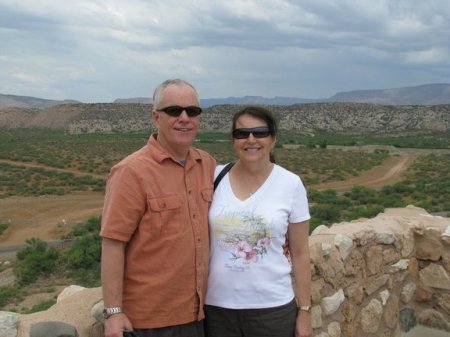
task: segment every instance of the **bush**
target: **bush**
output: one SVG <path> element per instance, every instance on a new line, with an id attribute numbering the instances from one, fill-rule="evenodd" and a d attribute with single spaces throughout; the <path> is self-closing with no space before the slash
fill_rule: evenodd
<path id="1" fill-rule="evenodd" d="M 70 238 L 74 238 L 74 242 L 64 254 L 65 265 L 71 275 L 80 285 L 87 286 L 95 286 L 99 285 L 100 275 L 101 243 L 101 239 L 99 235 L 101 219 L 99 218 L 90 218 L 86 223 L 77 225 L 68 236 Z"/>
<path id="2" fill-rule="evenodd" d="M 0 223 L 0 234 L 1 236 L 4 232 L 9 226 L 9 224 L 5 223 Z"/>
<path id="3" fill-rule="evenodd" d="M 0 308 L 7 304 L 10 300 L 16 296 L 17 290 L 11 287 L 5 286 L 0 286 Z"/>
<path id="4" fill-rule="evenodd" d="M 55 269 L 59 258 L 59 252 L 53 248 L 49 248 L 45 242 L 37 238 L 26 239 L 27 247 L 17 253 L 18 266 L 15 270 L 19 285 L 23 286 L 35 282 L 39 276 L 52 273 Z"/>

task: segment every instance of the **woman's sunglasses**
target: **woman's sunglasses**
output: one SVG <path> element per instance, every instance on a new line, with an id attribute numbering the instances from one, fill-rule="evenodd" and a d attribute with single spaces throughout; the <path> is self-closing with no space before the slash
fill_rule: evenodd
<path id="1" fill-rule="evenodd" d="M 189 106 L 185 107 L 179 106 L 168 106 L 168 107 L 156 110 L 158 111 L 162 111 L 168 115 L 173 117 L 177 117 L 180 116 L 183 111 L 187 111 L 186 112 L 189 117 L 193 117 L 197 116 L 201 114 L 202 110 L 200 107 L 194 106 Z"/>
<path id="2" fill-rule="evenodd" d="M 233 130 L 232 134 L 234 139 L 244 139 L 248 138 L 251 134 L 256 138 L 263 138 L 267 137 L 272 134 L 268 127 L 256 127 L 254 128 L 240 128 Z"/>

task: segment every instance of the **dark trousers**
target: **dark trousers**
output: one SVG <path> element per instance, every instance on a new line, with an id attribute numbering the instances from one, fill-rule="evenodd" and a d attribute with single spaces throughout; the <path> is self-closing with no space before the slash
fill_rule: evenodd
<path id="1" fill-rule="evenodd" d="M 295 328 L 297 313 L 297 308 L 295 300 L 294 300 L 285 305 L 271 308 L 255 309 L 230 309 L 207 305 L 205 307 L 205 333 L 207 337 L 295 337 Z"/>
<path id="2" fill-rule="evenodd" d="M 137 337 L 205 337 L 203 325 L 203 321 L 197 321 L 189 323 L 180 325 L 166 327 L 149 329 L 139 329 L 133 330 Z"/>

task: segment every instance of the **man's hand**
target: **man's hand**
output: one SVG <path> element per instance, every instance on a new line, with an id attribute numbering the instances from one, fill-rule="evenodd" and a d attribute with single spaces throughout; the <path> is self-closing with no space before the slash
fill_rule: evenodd
<path id="1" fill-rule="evenodd" d="M 123 337 L 123 332 L 126 331 L 132 331 L 133 327 L 127 316 L 123 313 L 119 313 L 121 314 L 116 314 L 111 316 L 105 320 L 104 325 L 105 323 L 105 337 Z"/>

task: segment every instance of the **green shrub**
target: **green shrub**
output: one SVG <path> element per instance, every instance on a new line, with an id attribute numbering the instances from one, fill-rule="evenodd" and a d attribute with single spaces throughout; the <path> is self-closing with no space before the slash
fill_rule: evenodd
<path id="1" fill-rule="evenodd" d="M 15 272 L 19 285 L 23 286 L 35 282 L 39 276 L 52 273 L 55 270 L 59 256 L 59 252 L 53 248 L 49 248 L 45 242 L 37 238 L 26 239 L 27 247 L 17 253 L 18 266 L 16 267 Z"/>
<path id="2" fill-rule="evenodd" d="M 0 286 L 0 308 L 1 308 L 5 305 L 10 302 L 10 300 L 16 296 L 17 290 L 17 289 L 7 286 Z"/>
<path id="3" fill-rule="evenodd" d="M 4 232 L 9 226 L 9 224 L 5 223 L 0 223 L 0 234 L 1 236 Z"/>

